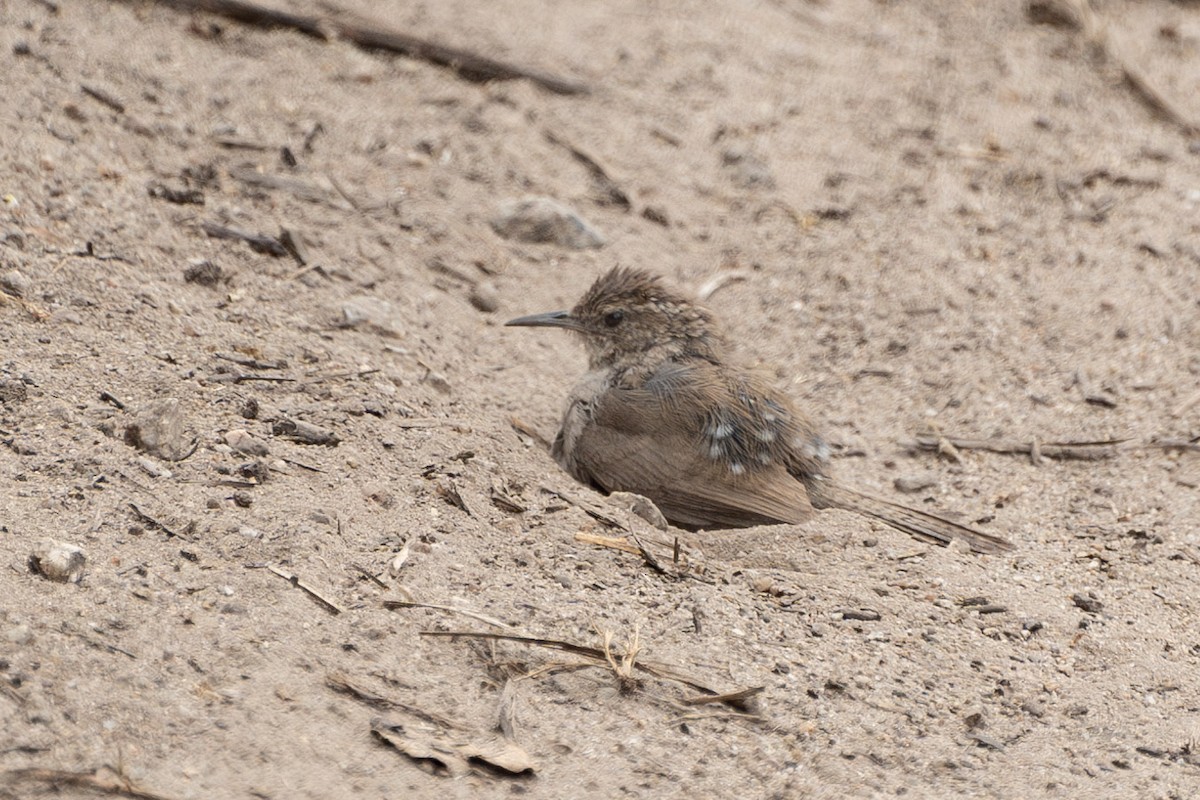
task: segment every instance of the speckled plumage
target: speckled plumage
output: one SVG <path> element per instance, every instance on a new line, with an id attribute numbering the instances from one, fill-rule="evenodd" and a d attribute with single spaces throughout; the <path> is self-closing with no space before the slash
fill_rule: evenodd
<path id="1" fill-rule="evenodd" d="M 958 536 L 983 553 L 1011 549 L 1004 540 L 931 514 L 858 492 L 829 480 L 829 449 L 810 421 L 783 394 L 729 356 L 723 335 L 709 312 L 668 289 L 659 278 L 641 270 L 617 268 L 596 280 L 572 310 L 513 319 L 508 325 L 562 327 L 580 334 L 590 367 L 571 392 L 552 451 L 555 460 L 576 479 L 607 492 L 626 491 L 649 497 L 674 524 L 696 528 L 721 528 L 806 520 L 815 508 L 838 507 L 870 515 L 911 534 L 945 544 Z"/>

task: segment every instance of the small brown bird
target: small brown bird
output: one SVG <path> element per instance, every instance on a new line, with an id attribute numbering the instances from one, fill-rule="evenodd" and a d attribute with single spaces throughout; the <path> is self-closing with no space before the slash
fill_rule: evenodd
<path id="1" fill-rule="evenodd" d="M 669 290 L 658 277 L 647 272 L 617 267 L 596 281 L 573 309 L 521 317 L 506 325 L 559 327 L 580 333 L 588 356 L 589 370 L 572 390 L 551 455 L 575 479 L 606 492 L 627 491 L 652 499 L 669 521 L 686 528 L 724 528 L 805 521 L 815 508 L 842 508 L 873 517 L 915 536 L 945 545 L 959 537 L 979 552 L 996 553 L 1013 549 L 1008 541 L 937 516 L 845 487 L 828 478 L 829 449 L 810 421 L 782 394 L 730 359 L 722 334 L 709 312 Z"/>

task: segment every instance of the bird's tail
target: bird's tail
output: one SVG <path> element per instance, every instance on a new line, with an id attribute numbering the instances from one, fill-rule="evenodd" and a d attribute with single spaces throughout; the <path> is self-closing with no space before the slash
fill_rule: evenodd
<path id="1" fill-rule="evenodd" d="M 952 521 L 937 515 L 893 502 L 840 485 L 828 480 L 822 480 L 818 486 L 811 487 L 812 505 L 818 508 L 838 508 L 855 512 L 877 519 L 891 526 L 923 540 L 931 541 L 944 546 L 954 539 L 961 539 L 977 552 L 995 554 L 1011 551 L 1014 545 L 1004 539 Z"/>

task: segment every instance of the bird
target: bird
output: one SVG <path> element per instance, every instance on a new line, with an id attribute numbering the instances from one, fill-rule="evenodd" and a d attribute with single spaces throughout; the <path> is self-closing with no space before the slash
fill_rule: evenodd
<path id="1" fill-rule="evenodd" d="M 506 322 L 506 326 L 563 328 L 578 335 L 586 351 L 588 367 L 569 394 L 560 428 L 551 447 L 552 458 L 573 478 L 604 493 L 627 492 L 645 496 L 678 528 L 710 530 L 806 522 L 815 510 L 837 508 L 872 517 L 920 539 L 944 545 L 959 538 L 977 552 L 996 555 L 1013 549 L 1012 543 L 1000 537 L 845 485 L 830 477 L 830 447 L 814 425 L 783 392 L 735 357 L 714 314 L 669 287 L 661 277 L 642 269 L 617 266 L 596 280 L 571 310 L 526 315 Z"/>

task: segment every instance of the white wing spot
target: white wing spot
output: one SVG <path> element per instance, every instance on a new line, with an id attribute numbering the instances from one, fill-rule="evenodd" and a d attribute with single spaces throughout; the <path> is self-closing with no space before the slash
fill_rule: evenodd
<path id="1" fill-rule="evenodd" d="M 776 438 L 776 431 L 769 429 L 761 429 L 756 432 L 756 437 L 760 442 L 767 443 L 773 442 Z"/>
<path id="2" fill-rule="evenodd" d="M 722 439 L 730 437 L 734 431 L 733 426 L 725 422 L 718 422 L 710 424 L 708 433 L 711 438 L 716 439 Z"/>
<path id="3" fill-rule="evenodd" d="M 735 462 L 730 465 L 730 470 L 733 475 L 738 476 L 742 475 L 745 471 L 744 466 L 740 463 Z"/>
<path id="4" fill-rule="evenodd" d="M 808 457 L 820 461 L 827 461 L 830 456 L 830 449 L 827 443 L 821 437 L 805 442 L 802 448 L 802 452 Z"/>

